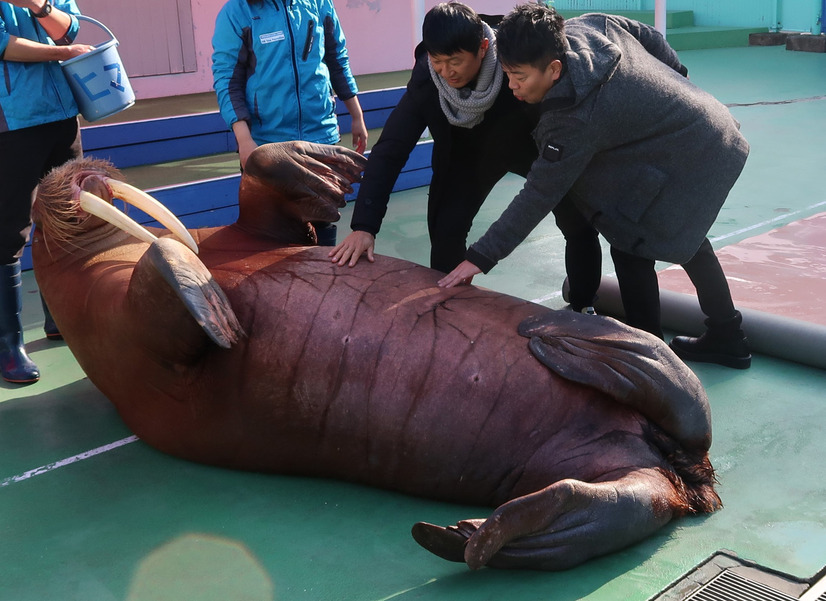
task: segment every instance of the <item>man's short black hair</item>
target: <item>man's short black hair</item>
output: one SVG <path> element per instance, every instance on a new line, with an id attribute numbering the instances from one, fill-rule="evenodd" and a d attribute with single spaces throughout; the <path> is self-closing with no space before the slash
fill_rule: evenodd
<path id="1" fill-rule="evenodd" d="M 536 3 L 518 5 L 502 19 L 497 29 L 497 51 L 502 64 L 509 67 L 517 65 L 530 65 L 539 69 L 545 69 L 552 60 L 564 60 L 567 44 L 564 33 L 564 19 L 553 8 Z"/>
<path id="2" fill-rule="evenodd" d="M 459 2 L 448 2 L 438 4 L 426 13 L 422 26 L 423 44 L 427 52 L 432 55 L 450 55 L 463 51 L 467 51 L 476 54 L 480 49 L 484 36 L 482 21 L 478 14 L 470 7 Z"/>

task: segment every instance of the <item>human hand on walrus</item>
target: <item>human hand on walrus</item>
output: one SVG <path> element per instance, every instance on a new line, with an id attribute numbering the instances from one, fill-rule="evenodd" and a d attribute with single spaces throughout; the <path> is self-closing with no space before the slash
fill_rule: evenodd
<path id="1" fill-rule="evenodd" d="M 438 281 L 438 286 L 445 288 L 450 288 L 459 285 L 466 285 L 471 283 L 474 276 L 481 273 L 481 269 L 469 261 L 466 260 L 461 263 L 452 271 Z"/>
<path id="2" fill-rule="evenodd" d="M 351 267 L 355 266 L 362 254 L 366 253 L 368 262 L 375 262 L 374 251 L 375 237 L 368 232 L 356 230 L 352 232 L 340 243 L 333 248 L 328 254 L 332 261 L 340 266 L 347 264 Z"/>

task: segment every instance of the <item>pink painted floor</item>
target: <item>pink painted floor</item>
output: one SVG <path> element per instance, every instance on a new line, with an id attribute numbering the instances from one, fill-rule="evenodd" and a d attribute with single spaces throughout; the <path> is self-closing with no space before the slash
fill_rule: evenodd
<path id="1" fill-rule="evenodd" d="M 721 248 L 716 251 L 731 288 L 733 298 L 738 307 L 752 309 L 779 316 L 826 325 L 826 213 L 821 213 Z M 683 270 L 678 266 L 672 266 L 658 273 L 661 289 L 694 295 L 694 288 Z"/>

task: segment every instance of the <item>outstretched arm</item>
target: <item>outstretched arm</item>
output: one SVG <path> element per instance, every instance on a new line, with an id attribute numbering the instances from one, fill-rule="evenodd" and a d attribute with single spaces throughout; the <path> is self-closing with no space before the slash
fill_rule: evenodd
<path id="1" fill-rule="evenodd" d="M 232 124 L 232 130 L 237 142 L 241 169 L 245 168 L 247 160 L 252 152 L 257 148 L 257 144 L 252 137 L 248 123 L 244 120 L 239 120 Z"/>
<path id="2" fill-rule="evenodd" d="M 353 143 L 353 147 L 359 154 L 364 154 L 367 145 L 368 133 L 364 119 L 362 110 L 357 95 L 347 100 L 343 101 L 351 117 L 351 131 Z"/>
<path id="3" fill-rule="evenodd" d="M 55 42 L 55 46 L 16 36 L 9 36 L 7 45 L 4 50 L 0 49 L 3 59 L 7 61 L 24 62 L 38 62 L 63 61 L 91 51 L 95 47 L 87 44 L 70 44 L 77 32 L 77 23 L 73 22 L 72 15 L 54 6 L 48 15 L 40 17 L 35 16 L 41 13 L 46 3 L 42 0 L 7 0 L 10 4 L 29 10 L 49 37 Z"/>
<path id="4" fill-rule="evenodd" d="M 94 49 L 93 46 L 82 44 L 74 44 L 62 46 L 54 46 L 37 42 L 16 36 L 10 36 L 8 44 L 2 58 L 7 61 L 24 62 L 37 62 L 64 61 L 79 55 L 87 53 Z"/>
<path id="5" fill-rule="evenodd" d="M 10 4 L 29 10 L 50 37 L 56 44 L 66 46 L 73 39 L 77 31 L 77 26 L 72 28 L 73 23 L 72 16 L 57 6 L 53 5 L 50 14 L 40 17 L 36 16 L 42 13 L 46 4 L 45 0 L 5 0 Z M 32 62 L 55 60 L 65 60 L 80 53 L 68 57 L 65 53 L 59 58 L 42 58 L 32 59 Z M 3 59 L 8 60 L 23 61 L 24 59 L 10 57 L 6 54 Z"/>

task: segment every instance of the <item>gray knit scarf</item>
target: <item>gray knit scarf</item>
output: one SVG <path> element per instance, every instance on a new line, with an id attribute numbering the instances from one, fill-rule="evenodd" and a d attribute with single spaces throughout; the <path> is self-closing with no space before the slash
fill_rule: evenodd
<path id="1" fill-rule="evenodd" d="M 489 40 L 489 45 L 481 65 L 475 88 L 468 87 L 456 89 L 448 85 L 444 79 L 435 72 L 428 56 L 428 61 L 431 77 L 437 88 L 439 95 L 441 107 L 450 124 L 458 127 L 471 128 L 482 122 L 485 113 L 494 103 L 500 90 L 503 79 L 503 74 L 497 54 L 495 34 L 492 28 L 486 23 L 482 23 L 485 37 Z"/>

